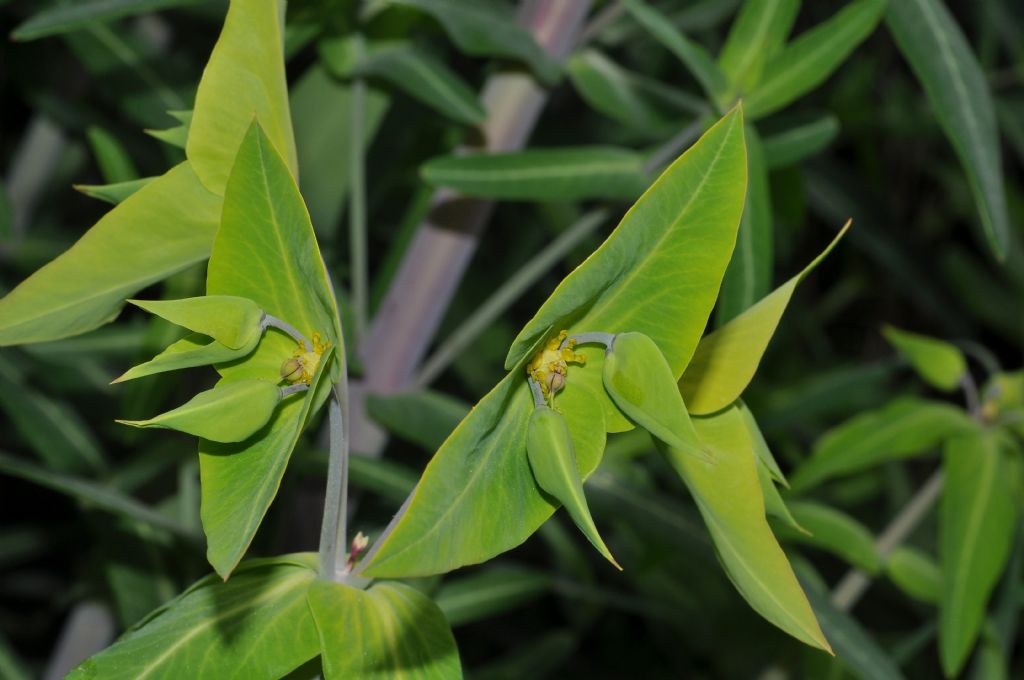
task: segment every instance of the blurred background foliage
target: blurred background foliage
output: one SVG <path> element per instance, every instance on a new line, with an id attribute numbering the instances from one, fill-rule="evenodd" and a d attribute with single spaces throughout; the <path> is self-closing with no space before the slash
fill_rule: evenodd
<path id="1" fill-rule="evenodd" d="M 769 291 L 814 258 L 848 216 L 855 222 L 848 238 L 797 292 L 746 399 L 786 472 L 796 468 L 827 429 L 898 396 L 926 393 L 879 332 L 886 322 L 962 344 L 979 382 L 996 367 L 1019 368 L 1024 328 L 1024 6 L 1011 0 L 952 1 L 947 4 L 977 57 L 996 106 L 1011 233 L 1006 258 L 998 263 L 986 243 L 964 171 L 916 78 L 882 24 L 822 86 L 757 123 L 768 165 L 773 251 Z M 129 310 L 114 324 L 72 339 L 0 351 L 0 678 L 34 677 L 59 666 L 58 656 L 82 641 L 83 615 L 100 644 L 207 571 L 198 520 L 198 477 L 193 443 L 185 436 L 129 430 L 112 421 L 156 412 L 211 382 L 205 371 L 171 374 L 114 388 L 108 381 L 175 338 L 173 327 Z M 587 486 L 598 524 L 626 570 L 618 575 L 589 551 L 560 514 L 524 546 L 485 565 L 424 582 L 452 621 L 467 674 L 475 678 L 570 677 L 873 677 L 866 667 L 831 659 L 784 636 L 747 607 L 720 570 L 696 510 L 680 482 L 633 432 L 610 440 L 604 463 Z M 183 158 L 181 120 L 166 111 L 187 111 L 228 3 L 175 0 L 112 1 L 107 16 L 48 13 L 37 2 L 2 0 L 0 26 L 12 39 L 0 43 L 0 176 L 0 294 L 73 244 L 110 206 L 74 190 L 72 185 L 108 185 L 153 176 Z M 503 285 L 530 266 L 592 206 L 608 206 L 611 217 L 584 231 L 500 316 L 469 336 L 473 342 L 426 379 L 432 391 L 368 399 L 369 414 L 393 435 L 381 457 L 355 457 L 352 473 L 357 503 L 354 525 L 371 533 L 386 522 L 440 442 L 473 402 L 503 376 L 503 358 L 511 339 L 559 280 L 595 248 L 630 202 L 619 196 L 603 201 L 500 202 L 432 343 L 436 350 Z M 653 153 L 708 112 L 698 81 L 627 13 L 599 2 L 563 77 L 553 84 L 528 146 L 604 145 Z M 446 105 L 394 55 L 361 67 L 368 83 L 365 114 L 370 315 L 381 301 L 434 192 L 419 170 L 428 161 L 474 141 L 473 123 L 484 112 L 457 98 Z M 329 269 L 338 285 L 350 278 L 346 199 L 350 176 L 353 58 L 343 38 L 357 21 L 352 3 L 341 0 L 294 0 L 288 6 L 287 67 L 303 188 Z M 935 608 L 910 597 L 881 573 L 851 618 L 836 611 L 837 621 L 870 638 L 864 653 L 918 679 L 938 676 Z M 459 50 L 436 19 L 409 4 L 384 7 L 363 22 L 366 37 L 435 65 L 472 95 L 497 69 L 517 67 Z M 308 436 L 254 545 L 256 555 L 311 549 L 316 543 L 326 453 Z M 822 487 L 814 495 L 877 534 L 908 501 L 936 463 L 930 458 L 884 465 Z M 652 1 L 687 36 L 717 55 L 740 4 L 736 0 Z M 847 571 L 852 558 L 796 538 L 785 545 L 823 618 L 825 590 Z M 1012 619 L 1020 612 L 1023 545 L 1019 537 L 1008 572 L 992 603 L 994 613 Z M 146 292 L 175 298 L 201 293 L 205 272 L 193 268 Z M 798 34 L 835 14 L 842 2 L 802 5 L 792 31 Z M 930 516 L 911 541 L 934 554 L 936 521 Z M 1011 678 L 1024 673 L 1018 644 L 1004 651 Z M 798 154 L 784 136 L 796 130 L 811 140 Z"/>

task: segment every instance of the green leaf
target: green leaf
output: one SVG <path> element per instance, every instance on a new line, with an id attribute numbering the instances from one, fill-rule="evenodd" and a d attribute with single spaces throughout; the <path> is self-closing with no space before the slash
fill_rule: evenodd
<path id="1" fill-rule="evenodd" d="M 524 542 L 553 512 L 556 507 L 540 493 L 529 468 L 525 446 L 528 419 L 534 404 L 523 369 L 533 354 L 554 330 L 646 333 L 658 344 L 676 375 L 680 374 L 707 321 L 734 238 L 742 205 L 745 166 L 740 115 L 735 111 L 716 125 L 647 191 L 601 248 L 562 283 L 514 343 L 507 362 L 512 372 L 477 404 L 436 453 L 406 505 L 361 563 L 366 575 L 390 577 L 446 572 L 463 565 L 481 562 Z M 600 460 L 605 432 L 631 429 L 632 425 L 617 411 L 601 385 L 604 348 L 580 347 L 588 365 L 569 369 L 566 385 L 554 400 L 569 425 L 581 478 L 588 477 Z"/>
<path id="2" fill-rule="evenodd" d="M 984 233 L 995 256 L 1000 259 L 1006 256 L 1010 227 L 1001 169 L 999 133 L 992 98 L 984 72 L 957 22 L 943 3 L 936 0 L 903 0 L 890 2 L 886 17 L 886 23 L 898 46 L 925 90 L 934 113 L 964 168 L 981 217 Z"/>
<path id="3" fill-rule="evenodd" d="M 180 407 L 146 420 L 117 420 L 123 424 L 144 428 L 153 427 L 178 430 L 214 441 L 226 443 L 237 442 L 247 439 L 267 424 L 282 397 L 282 391 L 276 384 L 265 380 L 250 379 L 234 381 L 221 381 L 214 388 L 201 392 Z"/>
<path id="4" fill-rule="evenodd" d="M 119 18 L 198 3 L 201 0 L 79 0 L 73 3 L 60 3 L 42 10 L 17 26 L 11 33 L 11 38 L 20 41 L 27 41 L 86 28 L 98 23 L 111 22 Z"/>
<path id="5" fill-rule="evenodd" d="M 788 488 L 788 483 L 772 453 L 752 413 L 742 400 L 738 400 L 735 404 L 743 418 L 756 455 L 773 480 Z"/>
<path id="6" fill-rule="evenodd" d="M 367 411 L 371 417 L 390 432 L 431 452 L 437 450 L 468 413 L 470 409 L 469 405 L 444 393 L 423 390 L 417 392 L 383 395 L 367 395 Z"/>
<path id="7" fill-rule="evenodd" d="M 246 356 L 254 350 L 260 339 L 258 335 L 253 337 L 250 343 L 237 349 L 232 349 L 201 334 L 191 334 L 174 343 L 150 360 L 131 368 L 111 383 L 118 383 L 158 373 L 185 368 L 228 362 Z"/>
<path id="8" fill-rule="evenodd" d="M 602 370 L 603 385 L 617 406 L 631 419 L 653 435 L 673 448 L 707 458 L 707 454 L 700 445 L 677 386 L 672 370 L 655 342 L 642 333 L 631 332 L 617 334 L 606 352 Z"/>
<path id="9" fill-rule="evenodd" d="M 150 136 L 171 146 L 186 150 L 189 132 L 189 127 L 185 125 L 179 125 L 170 128 L 162 129 L 148 129 L 144 132 Z"/>
<path id="10" fill-rule="evenodd" d="M 749 119 L 755 120 L 776 111 L 812 90 L 827 79 L 846 59 L 852 51 L 872 33 L 881 18 L 886 6 L 886 0 L 856 0 L 848 4 L 831 18 L 802 34 L 766 63 L 761 81 L 743 100 Z"/>
<path id="11" fill-rule="evenodd" d="M 552 577 L 544 571 L 517 567 L 495 565 L 472 573 L 446 578 L 434 596 L 434 600 L 450 624 L 455 627 L 491 618 L 537 599 L 550 590 Z"/>
<path id="12" fill-rule="evenodd" d="M 784 541 L 788 540 L 814 546 L 838 556 L 850 564 L 872 575 L 877 574 L 881 567 L 881 560 L 875 545 L 874 537 L 865 526 L 850 516 L 831 507 L 808 501 L 789 502 L 788 507 L 795 521 L 805 531 L 794 531 L 783 527 L 779 537 Z"/>
<path id="13" fill-rule="evenodd" d="M 891 326 L 885 326 L 882 331 L 887 340 L 907 359 L 921 378 L 934 387 L 948 392 L 957 389 L 967 372 L 967 361 L 960 349 L 950 343 L 927 336 L 901 330 Z"/>
<path id="14" fill-rule="evenodd" d="M 643 170 L 643 158 L 633 151 L 610 147 L 566 147 L 561 148 L 534 149 L 510 153 L 439 157 L 427 162 L 421 169 L 421 176 L 429 183 L 454 189 L 466 195 L 507 200 L 534 201 L 576 201 L 592 199 L 635 198 L 643 192 L 649 182 Z"/>
<path id="15" fill-rule="evenodd" d="M 531 469 L 539 487 L 558 501 L 570 515 L 576 525 L 601 555 L 620 570 L 621 568 L 602 539 L 590 513 L 576 461 L 571 434 L 562 416 L 555 410 L 545 405 L 536 407 L 530 415 L 527 434 L 526 447 Z"/>
<path id="16" fill-rule="evenodd" d="M 326 383 L 323 376 L 332 371 L 331 360 L 336 355 L 333 346 L 321 357 L 319 369 L 301 398 L 291 397 L 282 401 L 261 436 L 236 444 L 223 444 L 203 439 L 199 443 L 201 491 L 201 519 L 207 538 L 207 558 L 218 574 L 227 579 L 247 549 L 276 494 L 292 452 L 311 413 L 319 386 Z"/>
<path id="17" fill-rule="evenodd" d="M 838 119 L 833 114 L 825 114 L 764 137 L 762 145 L 765 162 L 768 169 L 781 168 L 795 164 L 825 149 L 837 136 L 840 128 Z"/>
<path id="18" fill-rule="evenodd" d="M 351 678 L 370 680 L 400 680 L 415 678 L 446 680 L 463 676 L 455 641 L 444 615 L 430 599 L 415 589 L 400 583 L 376 583 L 364 591 L 344 584 L 318 581 L 309 588 L 308 602 L 319 633 L 325 680 L 347 680 Z"/>
<path id="19" fill-rule="evenodd" d="M 207 293 L 211 295 L 234 295 L 251 299 L 264 311 L 293 325 L 309 339 L 316 333 L 331 345 L 336 360 L 333 364 L 325 352 L 305 398 L 281 403 L 263 437 L 236 445 L 221 445 L 201 440 L 202 520 L 208 539 L 208 559 L 221 576 L 229 575 L 251 541 L 276 492 L 293 449 L 309 415 L 325 401 L 332 385 L 344 372 L 344 346 L 334 297 L 313 230 L 299 192 L 282 158 L 276 154 L 258 124 L 254 123 L 242 144 L 225 193 L 223 216 L 208 268 Z M 278 382 L 282 362 L 291 357 L 296 346 L 294 339 L 269 327 L 253 355 L 244 361 L 217 366 L 221 375 L 231 380 L 252 378 Z"/>
<path id="20" fill-rule="evenodd" d="M 970 428 L 970 420 L 963 411 L 948 404 L 911 397 L 900 397 L 880 409 L 863 413 L 826 433 L 816 444 L 811 456 L 790 476 L 792 490 L 803 492 L 829 479 L 867 469 L 887 461 L 904 459 L 927 452 L 948 437 Z"/>
<path id="21" fill-rule="evenodd" d="M 128 153 L 113 134 L 97 126 L 90 126 L 87 130 L 87 139 L 94 155 L 102 177 L 108 183 L 117 183 L 130 181 L 138 178 L 138 173 Z"/>
<path id="22" fill-rule="evenodd" d="M 679 121 L 684 111 L 693 116 L 705 110 L 705 104 L 699 100 L 691 101 L 684 96 L 665 101 L 666 89 L 658 83 L 624 69 L 602 53 L 592 49 L 584 49 L 572 55 L 566 65 L 569 77 L 575 90 L 591 108 L 610 118 L 635 134 L 640 134 L 645 138 L 660 139 L 673 133 L 680 127 Z M 672 109 L 678 109 L 680 113 L 674 113 Z"/>
<path id="23" fill-rule="evenodd" d="M 942 594 L 939 622 L 939 644 L 942 667 L 947 677 L 956 676 L 963 667 L 978 636 L 989 597 L 1006 564 L 1013 541 L 1015 521 L 1015 503 L 1013 481 L 1008 473 L 998 433 L 977 427 L 974 431 L 949 439 L 944 450 L 944 485 L 940 508 L 940 554 L 942 565 Z"/>
<path id="24" fill-rule="evenodd" d="M 903 592 L 920 601 L 930 604 L 938 604 L 942 596 L 942 570 L 933 558 L 918 549 L 906 546 L 899 546 L 888 555 L 885 566 L 889 577 Z"/>
<path id="25" fill-rule="evenodd" d="M 320 235 L 334 234 L 337 229 L 349 184 L 349 164 L 338 161 L 350 157 L 352 144 L 350 117 L 352 109 L 351 86 L 330 76 L 322 63 L 312 65 L 292 87 L 290 95 L 299 165 L 303 169 L 302 194 L 308 206 L 313 224 Z M 388 96 L 374 88 L 367 86 L 364 103 L 364 144 L 368 145 L 375 136 L 389 104 Z"/>
<path id="26" fill-rule="evenodd" d="M 112 184 L 100 185 L 73 185 L 74 189 L 88 196 L 116 205 L 122 202 L 155 179 L 151 176 Z"/>
<path id="27" fill-rule="evenodd" d="M 624 0 L 624 5 L 630 15 L 660 43 L 677 57 L 698 82 L 710 100 L 722 103 L 728 87 L 728 83 L 725 76 L 705 49 L 700 45 L 691 41 L 674 27 L 671 19 L 641 0 Z"/>
<path id="28" fill-rule="evenodd" d="M 887 653 L 861 626 L 856 619 L 838 608 L 832 602 L 829 593 L 815 583 L 816 579 L 810 577 L 810 569 L 798 568 L 801 583 L 826 636 L 834 646 L 837 657 L 860 677 L 866 680 L 903 680 L 904 677 L 895 661 Z"/>
<path id="29" fill-rule="evenodd" d="M 137 521 L 189 538 L 194 538 L 190 531 L 179 523 L 150 507 L 141 503 L 109 486 L 49 470 L 20 460 L 4 453 L 0 453 L 0 473 L 18 477 L 77 499 L 88 507 L 94 507 L 130 520 Z"/>
<path id="30" fill-rule="evenodd" d="M 472 0 L 388 0 L 388 3 L 413 7 L 429 14 L 439 22 L 449 37 L 463 53 L 476 56 L 503 57 L 521 61 L 527 64 L 541 80 L 550 85 L 556 81 L 560 74 L 559 66 L 537 43 L 529 32 L 517 22 L 515 15 L 503 5 Z"/>
<path id="31" fill-rule="evenodd" d="M 716 312 L 716 324 L 720 326 L 734 318 L 770 292 L 774 262 L 774 240 L 770 186 L 761 143 L 755 128 L 748 125 L 745 130 L 748 170 L 748 188 L 745 205 L 737 235 L 737 242 L 724 278 Z"/>
<path id="32" fill-rule="evenodd" d="M 5 359 L 0 356 L 0 410 L 6 414 L 9 426 L 18 432 L 36 455 L 52 470 L 66 472 L 98 471 L 106 468 L 106 462 L 98 441 L 81 416 L 68 404 L 50 398 L 38 392 L 19 378 Z M 13 435 L 8 428 L 7 437 Z"/>
<path id="33" fill-rule="evenodd" d="M 750 605 L 767 620 L 804 643 L 832 652 L 820 629 L 814 615 L 785 555 L 767 523 L 752 447 L 741 415 L 735 406 L 713 416 L 695 418 L 693 422 L 701 441 L 713 450 L 716 462 L 710 463 L 659 445 L 692 494 L 710 533 L 719 559 L 733 584 Z"/>
<path id="34" fill-rule="evenodd" d="M 737 108 L 722 118 L 660 176 L 626 214 L 614 232 L 583 264 L 566 277 L 514 340 L 504 364 L 507 369 L 516 364 L 549 328 L 568 328 L 570 335 L 579 332 L 643 332 L 656 343 L 676 376 L 685 368 L 707 323 L 736 236 L 745 190 L 745 159 L 741 110 Z"/>
<path id="35" fill-rule="evenodd" d="M 453 120 L 468 125 L 479 125 L 485 120 L 486 114 L 479 102 L 475 93 L 461 78 L 444 64 L 426 52 L 411 45 L 398 45 L 370 46 L 368 56 L 357 63 L 355 69 L 358 74 L 382 78 L 411 96 Z"/>
<path id="36" fill-rule="evenodd" d="M 412 576 L 448 572 L 462 565 L 480 563 L 523 542 L 558 509 L 557 503 L 539 489 L 529 465 L 526 443 L 528 421 L 535 404 L 522 369 L 512 372 L 475 406 L 472 412 L 455 429 L 429 463 L 407 504 L 359 564 L 363 573 L 375 577 Z M 557 394 L 556 404 L 569 426 L 581 479 L 586 479 L 599 464 L 605 441 L 602 402 L 588 384 L 576 382 Z M 582 369 L 571 369 L 571 378 Z"/>
<path id="37" fill-rule="evenodd" d="M 251 300 L 243 297 L 224 295 L 208 295 L 199 297 L 163 301 L 153 300 L 127 300 L 132 304 L 148 312 L 194 332 L 209 336 L 218 342 L 232 349 L 238 349 L 251 344 L 253 339 L 264 331 L 261 324 L 265 313 Z"/>
<path id="38" fill-rule="evenodd" d="M 748 0 L 742 6 L 729 32 L 718 58 L 718 65 L 730 84 L 728 99 L 751 90 L 759 81 L 767 60 L 776 54 L 786 41 L 800 6 L 799 0 Z"/>
<path id="39" fill-rule="evenodd" d="M 114 318 L 126 296 L 208 257 L 220 217 L 221 201 L 204 189 L 188 163 L 182 163 L 148 184 L 110 211 L 70 249 L 24 281 L 0 301 L 0 346 L 46 341 L 83 333 L 106 323 Z"/>
<path id="40" fill-rule="evenodd" d="M 759 482 L 764 500 L 764 508 L 766 516 L 770 518 L 775 518 L 795 533 L 804 534 L 809 532 L 796 520 L 780 493 L 770 473 L 759 458 L 756 463 Z"/>
<path id="41" fill-rule="evenodd" d="M 115 644 L 82 663 L 67 676 L 67 680 L 145 680 L 150 678 L 221 677 L 240 677 L 271 680 L 282 677 L 318 654 L 319 648 L 316 629 L 307 602 L 307 594 L 315 580 L 315 557 L 304 555 L 254 561 L 243 566 L 230 582 L 223 583 L 214 577 L 204 578 L 121 637 Z"/>
<path id="42" fill-rule="evenodd" d="M 285 158 L 292 177 L 299 177 L 289 108 L 282 47 L 281 13 L 277 3 L 264 0 L 232 0 L 219 38 L 205 68 L 197 90 L 186 148 L 186 153 L 202 183 L 213 193 L 223 196 L 239 147 L 256 117 L 266 134 L 268 143 Z"/>
<path id="43" fill-rule="evenodd" d="M 756 372 L 757 368 L 796 287 L 833 249 L 849 228 L 849 221 L 824 251 L 801 272 L 741 314 L 701 340 L 680 381 L 680 390 L 691 414 L 707 414 L 716 412 L 734 402 L 746 388 Z"/>

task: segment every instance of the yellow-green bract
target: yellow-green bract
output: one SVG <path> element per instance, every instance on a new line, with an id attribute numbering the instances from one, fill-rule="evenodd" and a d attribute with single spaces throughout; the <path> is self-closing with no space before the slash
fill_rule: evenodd
<path id="1" fill-rule="evenodd" d="M 587 505 L 577 464 L 570 431 L 565 421 L 558 412 L 547 406 L 538 406 L 531 414 L 528 426 L 526 446 L 531 468 L 538 485 L 543 490 L 557 499 L 565 508 L 579 529 L 602 555 L 617 568 L 621 569 L 600 536 Z"/>
<path id="2" fill-rule="evenodd" d="M 242 297 L 226 295 L 210 295 L 177 300 L 159 301 L 127 300 L 132 304 L 173 323 L 195 332 L 207 335 L 228 348 L 237 349 L 250 344 L 262 332 L 261 323 L 263 312 L 253 301 Z"/>
<path id="3" fill-rule="evenodd" d="M 229 382 L 223 381 L 213 388 L 198 394 L 182 406 L 147 420 L 137 421 L 120 420 L 116 422 L 139 427 L 155 427 L 177 430 L 219 442 L 239 442 L 254 434 L 269 421 L 281 397 L 281 389 L 275 384 L 266 380 L 249 379 Z"/>
<path id="4" fill-rule="evenodd" d="M 248 343 L 236 349 L 232 349 L 202 334 L 194 333 L 173 343 L 162 352 L 150 360 L 131 368 L 111 383 L 117 383 L 167 371 L 231 361 L 245 356 L 254 350 L 259 342 L 260 334 L 255 334 Z"/>
<path id="5" fill-rule="evenodd" d="M 603 369 L 604 386 L 618 407 L 629 417 L 656 437 L 676 449 L 707 458 L 701 447 L 671 369 L 655 342 L 643 333 L 630 332 L 618 334 L 606 353 Z"/>

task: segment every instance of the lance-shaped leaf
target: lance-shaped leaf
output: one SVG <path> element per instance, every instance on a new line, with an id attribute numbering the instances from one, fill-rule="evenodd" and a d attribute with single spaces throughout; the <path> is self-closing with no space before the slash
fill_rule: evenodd
<path id="1" fill-rule="evenodd" d="M 960 349 L 950 343 L 927 336 L 901 330 L 887 325 L 882 331 L 886 338 L 909 361 L 916 372 L 929 384 L 941 390 L 951 391 L 956 389 L 967 372 L 966 360 Z"/>
<path id="2" fill-rule="evenodd" d="M 886 0 L 856 0 L 847 5 L 834 16 L 797 37 L 766 64 L 761 81 L 744 99 L 748 115 L 753 121 L 779 109 L 815 88 L 829 77 L 846 59 L 853 50 L 874 31 L 886 7 Z"/>
<path id="3" fill-rule="evenodd" d="M 421 175 L 429 183 L 454 189 L 467 195 L 508 200 L 543 201 L 547 200 L 570 201 L 603 198 L 634 198 L 640 195 L 648 184 L 641 155 L 628 150 L 610 147 L 567 147 L 555 149 L 534 149 L 511 153 L 440 157 L 427 162 L 421 169 Z"/>
<path id="4" fill-rule="evenodd" d="M 997 259 L 1006 255 L 1010 227 L 1001 168 L 998 126 L 986 75 L 957 22 L 945 5 L 937 0 L 903 0 L 890 2 L 886 15 L 886 23 L 898 46 L 925 90 L 933 112 L 963 165 L 980 215 L 985 236 Z"/>
<path id="5" fill-rule="evenodd" d="M 701 447 L 670 367 L 655 342 L 642 333 L 631 332 L 617 334 L 606 352 L 602 370 L 603 384 L 615 403 L 627 416 L 656 437 L 672 447 L 691 454 L 707 456 Z"/>
<path id="6" fill-rule="evenodd" d="M 716 312 L 716 324 L 720 326 L 737 316 L 768 294 L 771 289 L 774 258 L 771 194 L 768 182 L 768 175 L 761 143 L 756 130 L 753 126 L 747 126 L 745 133 L 747 148 L 748 176 L 748 190 L 744 209 L 737 235 L 737 242 L 723 281 Z"/>
<path id="7" fill-rule="evenodd" d="M 704 115 L 706 109 L 703 100 L 626 70 L 602 53 L 592 49 L 583 49 L 571 56 L 565 66 L 574 89 L 591 108 L 617 122 L 631 133 L 646 139 L 661 139 L 677 132 L 681 116 Z"/>
<path id="8" fill-rule="evenodd" d="M 731 27 L 718 59 L 718 65 L 727 78 L 730 86 L 727 98 L 750 91 L 759 81 L 766 62 L 781 49 L 791 29 L 800 5 L 799 0 L 747 0 L 742 6 Z"/>
<path id="9" fill-rule="evenodd" d="M 742 400 L 738 400 L 735 404 L 743 418 L 756 455 L 773 480 L 788 488 L 789 485 L 767 443 L 752 413 Z"/>
<path id="10" fill-rule="evenodd" d="M 140 189 L 110 211 L 71 248 L 31 276 L 0 300 L 0 346 L 46 341 L 83 333 L 113 320 L 128 295 L 208 257 L 220 217 L 221 201 L 203 187 L 188 163 L 182 163 Z"/>
<path id="11" fill-rule="evenodd" d="M 971 429 L 971 421 L 963 411 L 948 404 L 911 397 L 904 397 L 894 400 L 881 409 L 860 414 L 825 434 L 815 445 L 812 455 L 791 475 L 790 482 L 794 491 L 805 491 L 829 479 L 863 470 L 890 460 L 898 460 L 927 452 L 950 436 Z"/>
<path id="12" fill-rule="evenodd" d="M 322 39 L 318 44 L 321 61 L 336 78 L 347 81 L 359 75 L 380 78 L 453 120 L 469 125 L 481 124 L 486 116 L 474 90 L 444 64 L 427 52 L 407 42 L 385 41 L 366 43 L 360 35 Z M 297 125 L 298 134 L 302 135 L 302 127 Z"/>
<path id="13" fill-rule="evenodd" d="M 277 491 L 288 460 L 307 419 L 328 397 L 332 385 L 344 371 L 344 347 L 333 293 L 302 198 L 285 162 L 275 151 L 257 123 L 253 124 L 242 145 L 225 194 L 223 217 L 208 269 L 207 293 L 211 295 L 235 295 L 251 299 L 268 314 L 287 321 L 309 339 L 316 333 L 330 343 L 334 360 L 325 352 L 305 398 L 290 398 L 278 407 L 265 435 L 233 446 L 200 441 L 200 461 L 203 525 L 208 537 L 208 559 L 220 575 L 227 576 L 243 555 Z M 263 336 L 255 352 L 244 361 L 216 366 L 221 375 L 229 379 L 255 378 L 278 382 L 282 363 L 292 355 L 296 342 L 272 327 Z"/>
<path id="14" fill-rule="evenodd" d="M 777 289 L 728 323 L 702 339 L 679 384 L 684 400 L 692 414 L 707 414 L 716 412 L 737 400 L 753 377 L 793 293 L 799 283 L 830 253 L 849 227 L 847 223 L 827 248 L 802 271 Z"/>
<path id="15" fill-rule="evenodd" d="M 539 487 L 564 506 L 576 525 L 602 556 L 618 568 L 622 570 L 602 539 L 592 518 L 585 496 L 569 429 L 564 419 L 557 411 L 545 405 L 534 409 L 529 419 L 526 446 L 531 468 Z"/>
<path id="16" fill-rule="evenodd" d="M 840 127 L 837 117 L 831 114 L 825 114 L 797 124 L 764 137 L 762 146 L 766 165 L 769 169 L 776 169 L 797 163 L 825 149 L 838 135 Z"/>
<path id="17" fill-rule="evenodd" d="M 881 560 L 875 545 L 874 537 L 865 526 L 850 516 L 831 507 L 808 501 L 790 502 L 788 506 L 794 520 L 802 530 L 794 531 L 783 526 L 779 536 L 784 541 L 792 541 L 814 546 L 838 556 L 850 564 L 872 575 L 877 574 L 881 566 Z"/>
<path id="18" fill-rule="evenodd" d="M 267 424 L 282 396 L 281 389 L 274 383 L 256 378 L 236 381 L 221 381 L 213 388 L 198 394 L 180 407 L 146 420 L 117 420 L 123 424 L 144 428 L 152 427 L 178 430 L 214 441 L 227 443 L 243 441 Z"/>
<path id="19" fill-rule="evenodd" d="M 940 554 L 942 566 L 942 594 L 939 622 L 939 644 L 942 667 L 947 677 L 955 677 L 963 667 L 977 639 L 989 597 L 1005 566 L 1013 540 L 1015 520 L 1015 500 L 1013 483 L 1001 450 L 1002 443 L 998 433 L 978 426 L 972 431 L 948 440 L 944 453 L 944 485 L 940 508 Z"/>
<path id="20" fill-rule="evenodd" d="M 742 417 L 735 406 L 713 416 L 695 418 L 693 422 L 699 438 L 714 451 L 715 463 L 709 463 L 658 444 L 691 492 L 711 535 L 719 559 L 733 584 L 750 605 L 767 620 L 803 642 L 830 652 L 831 648 L 821 632 L 816 619 L 785 555 L 768 525 L 750 441 Z"/>
<path id="21" fill-rule="evenodd" d="M 282 13 L 277 3 L 264 0 L 231 0 L 222 31 L 207 63 L 198 87 L 187 140 L 186 153 L 202 183 L 215 194 L 223 195 L 240 145 L 255 117 L 263 127 L 269 141 L 285 159 L 293 177 L 298 175 L 295 147 L 291 123 L 283 56 Z"/>
<path id="22" fill-rule="evenodd" d="M 315 579 L 316 560 L 314 555 L 303 554 L 264 560 L 254 560 L 243 565 L 230 582 L 224 583 L 214 576 L 206 577 L 128 631 L 110 647 L 82 663 L 67 676 L 67 680 L 148 680 L 158 678 L 216 678 L 239 677 L 270 680 L 282 677 L 317 655 L 319 651 L 317 631 L 307 603 L 307 594 Z"/>
<path id="23" fill-rule="evenodd" d="M 770 518 L 772 517 L 797 533 L 807 534 L 807 530 L 796 520 L 780 493 L 770 473 L 759 458 L 756 462 L 758 477 L 764 501 L 765 515 Z"/>
<path id="24" fill-rule="evenodd" d="M 433 601 L 412 587 L 399 583 L 376 583 L 364 590 L 338 583 L 318 581 L 309 588 L 308 601 L 319 635 L 325 680 L 381 680 L 430 679 L 445 680 L 462 678 L 462 671 L 458 651 L 449 625 L 441 611 Z"/>
<path id="25" fill-rule="evenodd" d="M 659 42 L 677 57 L 698 82 L 710 100 L 722 102 L 728 88 L 727 79 L 704 48 L 700 45 L 690 40 L 675 28 L 671 19 L 641 0 L 625 0 L 624 5 L 633 18 L 642 26 Z"/>
<path id="26" fill-rule="evenodd" d="M 119 204 L 156 178 L 146 177 L 105 185 L 72 185 L 75 190 L 93 198 L 115 205 Z"/>
<path id="27" fill-rule="evenodd" d="M 559 75 L 559 66 L 536 42 L 530 32 L 518 23 L 513 13 L 499 3 L 482 3 L 475 0 L 387 0 L 387 3 L 410 6 L 429 14 L 440 23 L 450 39 L 459 47 L 460 51 L 470 55 L 502 57 L 518 60 L 528 64 L 539 78 L 549 84 L 555 83 Z"/>
<path id="28" fill-rule="evenodd" d="M 930 604 L 938 604 L 942 596 L 942 570 L 934 559 L 920 550 L 907 546 L 899 546 L 887 556 L 885 566 L 887 575 L 903 592 L 920 601 Z"/>
<path id="29" fill-rule="evenodd" d="M 212 338 L 228 348 L 237 349 L 251 344 L 262 332 L 263 311 L 251 300 L 242 297 L 225 295 L 209 295 L 178 300 L 157 301 L 139 300 L 127 300 L 132 304 L 175 324 Z"/>
<path id="30" fill-rule="evenodd" d="M 133 367 L 111 382 L 118 383 L 150 375 L 178 369 L 228 362 L 245 356 L 252 352 L 258 344 L 260 336 L 256 335 L 245 345 L 237 349 L 230 348 L 206 336 L 199 334 L 191 334 L 167 347 L 164 351 L 148 361 Z"/>
<path id="31" fill-rule="evenodd" d="M 538 489 L 528 465 L 525 443 L 528 419 L 534 405 L 523 367 L 536 349 L 556 331 L 644 332 L 658 344 L 676 375 L 680 374 L 707 322 L 735 235 L 744 196 L 745 165 L 740 115 L 735 111 L 714 127 L 666 171 L 643 196 L 601 248 L 565 280 L 520 335 L 510 353 L 511 373 L 477 404 L 436 453 L 406 505 L 361 563 L 366 575 L 388 577 L 438 573 L 485 560 L 524 542 L 556 508 Z M 588 357 L 586 367 L 570 366 L 565 387 L 555 399 L 569 426 L 582 479 L 588 477 L 600 460 L 606 430 L 628 430 L 634 426 L 616 409 L 601 385 L 604 348 L 583 346 L 576 349 Z"/>

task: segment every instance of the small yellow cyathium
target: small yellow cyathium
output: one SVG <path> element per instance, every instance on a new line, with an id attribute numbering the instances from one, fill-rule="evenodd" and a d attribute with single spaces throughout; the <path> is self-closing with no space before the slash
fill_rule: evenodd
<path id="1" fill-rule="evenodd" d="M 534 381 L 538 383 L 544 396 L 549 399 L 564 386 L 568 370 L 568 363 L 575 363 L 583 366 L 586 362 L 586 356 L 574 351 L 576 340 L 569 340 L 565 347 L 560 347 L 567 336 L 567 330 L 561 330 L 558 335 L 548 340 L 527 365 L 526 369 L 527 373 Z"/>
<path id="2" fill-rule="evenodd" d="M 312 351 L 306 351 L 304 343 L 299 342 L 291 357 L 283 362 L 280 371 L 282 379 L 293 384 L 304 383 L 308 385 L 316 373 L 322 355 L 330 346 L 330 341 L 323 341 L 319 333 L 314 333 L 312 337 Z"/>

